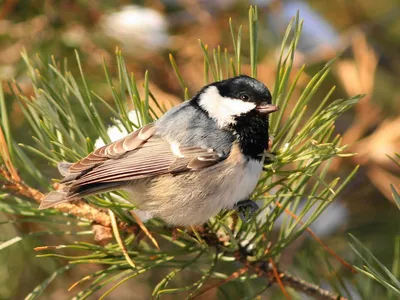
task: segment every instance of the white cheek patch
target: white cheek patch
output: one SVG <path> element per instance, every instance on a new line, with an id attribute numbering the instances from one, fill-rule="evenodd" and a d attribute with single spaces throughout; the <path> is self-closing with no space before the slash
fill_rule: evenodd
<path id="1" fill-rule="evenodd" d="M 222 127 L 228 124 L 232 124 L 235 122 L 234 117 L 250 111 L 256 107 L 255 103 L 240 101 L 242 100 L 223 97 L 220 95 L 218 89 L 214 86 L 209 86 L 205 92 L 200 95 L 199 104 L 202 108 L 206 110 L 212 118 L 216 119 L 220 127 Z"/>

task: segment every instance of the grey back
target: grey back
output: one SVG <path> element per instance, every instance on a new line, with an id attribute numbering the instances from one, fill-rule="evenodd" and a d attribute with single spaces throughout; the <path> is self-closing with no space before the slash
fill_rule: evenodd
<path id="1" fill-rule="evenodd" d="M 188 101 L 171 109 L 156 122 L 156 133 L 159 134 L 168 141 L 175 141 L 181 145 L 205 148 L 211 148 L 224 156 L 228 155 L 235 139 L 234 134 L 230 131 L 219 128 L 216 122 L 208 116 L 206 112 L 199 107 L 194 103 Z"/>

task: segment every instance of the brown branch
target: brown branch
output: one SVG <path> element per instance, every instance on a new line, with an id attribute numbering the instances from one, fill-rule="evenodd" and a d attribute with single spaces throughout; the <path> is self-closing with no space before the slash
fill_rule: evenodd
<path id="1" fill-rule="evenodd" d="M 98 208 L 92 206 L 81 200 L 79 200 L 72 203 L 61 203 L 54 208 L 64 213 L 70 214 L 80 219 L 85 219 L 90 221 L 95 225 L 100 225 L 107 228 L 111 228 L 111 220 L 109 215 L 104 211 Z M 7 179 L 3 186 L 6 189 L 21 196 L 29 198 L 39 203 L 44 199 L 45 195 L 39 191 L 27 185 L 21 180 L 15 181 L 11 175 L 5 170 L 3 168 L 0 172 L 3 177 Z M 118 228 L 122 231 L 133 233 L 138 233 L 140 230 L 139 226 L 135 225 L 129 225 L 124 222 L 118 222 Z M 108 238 L 108 235 L 104 235 L 104 230 L 99 230 L 99 226 L 93 227 L 96 241 L 101 243 L 103 239 Z"/>
<path id="2" fill-rule="evenodd" d="M 317 285 L 313 284 L 301 279 L 299 279 L 285 272 L 281 272 L 280 276 L 283 283 L 288 286 L 295 290 L 303 293 L 313 297 L 319 300 L 346 300 L 348 299 L 337 294 L 323 289 Z"/>
<path id="3" fill-rule="evenodd" d="M 283 285 L 291 288 L 298 292 L 300 292 L 313 297 L 314 299 L 321 300 L 347 300 L 347 298 L 341 296 L 333 292 L 324 289 L 317 285 L 298 278 L 288 273 L 277 268 L 276 270 Z M 277 282 L 276 274 L 274 274 L 273 266 L 270 263 L 259 261 L 252 263 L 253 268 L 259 277 L 264 276 L 268 278 L 270 285 Z"/>
<path id="4" fill-rule="evenodd" d="M 346 298 L 322 288 L 317 285 L 298 278 L 286 272 L 280 270 L 270 263 L 259 261 L 251 263 L 251 265 L 247 259 L 247 254 L 241 253 L 237 258 L 240 262 L 244 264 L 245 266 L 232 273 L 229 277 L 205 288 L 197 294 L 194 298 L 197 298 L 215 288 L 222 286 L 222 285 L 238 278 L 242 275 L 247 272 L 249 268 L 253 269 L 259 277 L 267 277 L 270 286 L 271 284 L 276 283 L 283 286 L 288 287 L 312 297 L 318 300 L 348 300 Z M 286 291 L 285 295 L 288 299 L 292 299 Z"/>

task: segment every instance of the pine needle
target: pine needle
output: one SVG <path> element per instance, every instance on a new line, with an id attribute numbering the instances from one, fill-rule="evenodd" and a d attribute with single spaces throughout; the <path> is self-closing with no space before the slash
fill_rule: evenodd
<path id="1" fill-rule="evenodd" d="M 331 248 L 324 243 L 308 226 L 306 230 L 317 242 L 341 264 L 348 269 L 353 273 L 358 273 L 353 266 L 348 263 L 343 259 Z M 300 220 L 298 216 L 288 209 L 284 207 L 284 209 L 286 213 L 296 220 L 299 224 L 304 225 L 304 222 Z M 280 202 L 276 201 L 275 200 L 275 204 L 280 208 L 283 208 L 282 204 Z"/>
<path id="2" fill-rule="evenodd" d="M 151 241 L 158 250 L 160 251 L 160 248 L 156 240 L 152 235 L 150 232 L 133 210 L 131 210 L 130 213 L 134 218 L 139 226 L 145 234 Z"/>
<path id="3" fill-rule="evenodd" d="M 242 275 L 247 272 L 249 268 L 247 266 L 242 268 L 241 268 L 233 273 L 225 279 L 221 281 L 209 286 L 205 288 L 192 298 L 193 299 L 195 299 L 208 292 L 213 289 L 218 288 L 223 285 L 229 282 L 238 278 Z"/>
<path id="4" fill-rule="evenodd" d="M 0 126 L 0 154 L 1 158 L 2 158 L 7 170 L 10 174 L 11 175 L 11 179 L 16 182 L 21 182 L 21 179 L 18 174 L 12 162 L 8 148 L 3 132 L 2 128 Z"/>
<path id="5" fill-rule="evenodd" d="M 270 257 L 269 261 L 272 267 L 273 273 L 276 280 L 280 288 L 286 299 L 291 300 L 292 298 L 287 291 L 281 279 L 278 271 L 275 264 L 274 260 L 271 258 Z"/>
<path id="6" fill-rule="evenodd" d="M 115 215 L 111 209 L 109 209 L 109 214 L 111 221 L 111 225 L 113 230 L 114 236 L 117 241 L 117 242 L 120 247 L 121 251 L 122 251 L 125 258 L 128 263 L 132 268 L 136 269 L 136 266 L 130 257 L 122 240 L 120 236 L 119 230 L 118 228 L 117 221 Z"/>

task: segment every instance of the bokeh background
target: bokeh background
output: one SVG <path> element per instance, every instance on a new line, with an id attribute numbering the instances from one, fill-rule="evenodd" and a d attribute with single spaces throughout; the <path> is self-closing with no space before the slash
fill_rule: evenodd
<path id="1" fill-rule="evenodd" d="M 228 20 L 231 16 L 235 25 L 244 24 L 244 38 L 247 38 L 247 16 L 249 3 L 258 5 L 260 22 L 259 79 L 273 88 L 277 59 L 283 34 L 289 21 L 299 10 L 304 22 L 303 33 L 300 40 L 293 74 L 306 63 L 306 71 L 292 97 L 299 96 L 309 78 L 329 60 L 341 54 L 331 73 L 314 99 L 314 106 L 335 85 L 332 99 L 347 98 L 361 93 L 366 95 L 355 108 L 340 118 L 335 130 L 343 135 L 343 144 L 349 144 L 347 151 L 358 155 L 334 161 L 329 171 L 335 176 L 348 173 L 357 165 L 361 166 L 355 178 L 312 227 L 318 236 L 350 262 L 358 263 L 348 247 L 348 233 L 352 233 L 365 243 L 378 258 L 389 267 L 393 262 L 394 240 L 400 231 L 400 214 L 393 202 L 389 182 L 400 189 L 399 170 L 387 156 L 400 151 L 400 2 L 395 0 L 268 1 L 202 0 L 92 1 L 80 0 L 2 0 L 0 6 L 0 75 L 9 109 L 14 136 L 23 143 L 32 143 L 31 136 L 17 103 L 12 103 L 12 88 L 4 82 L 16 80 L 25 94 L 33 93 L 20 53 L 24 50 L 32 58 L 38 55 L 46 60 L 55 59 L 63 64 L 67 61 L 72 72 L 78 74 L 74 50 L 78 50 L 87 81 L 105 99 L 112 99 L 102 68 L 103 60 L 115 72 L 115 50 L 118 46 L 123 53 L 130 71 L 134 72 L 139 82 L 143 80 L 144 71 L 149 70 L 151 88 L 157 99 L 168 107 L 183 102 L 183 93 L 169 61 L 168 54 L 172 53 L 192 94 L 203 85 L 203 56 L 197 40 L 202 40 L 212 48 L 220 45 L 232 50 Z M 37 285 L 62 264 L 61 260 L 36 258 L 32 254 L 32 248 L 43 244 L 41 237 L 33 237 L 0 252 L 0 299 L 22 299 Z M 327 254 L 306 234 L 284 252 L 281 263 L 288 270 L 306 269 L 315 276 L 334 276 L 319 270 L 319 263 Z M 148 274 L 123 285 L 111 295 L 109 299 L 147 299 L 151 293 L 151 287 L 158 278 L 157 274 Z M 46 299 L 70 299 L 72 294 L 65 289 L 81 277 L 96 270 L 93 265 L 84 270 L 74 269 L 55 281 L 41 298 Z M 17 235 L 32 231 L 31 226 L 5 224 L 0 228 L 0 240 L 4 241 Z M 362 299 L 353 284 L 357 279 L 350 275 L 346 279 L 354 299 Z M 280 294 L 267 291 L 261 299 L 274 299 Z M 49 165 L 42 163 L 41 167 L 56 177 Z M 46 244 L 57 244 L 57 236 L 46 240 Z M 243 40 L 243 52 L 249 54 L 248 43 Z M 205 296 L 210 299 L 218 298 L 211 292 Z M 249 74 L 249 66 L 244 65 L 244 72 Z M 0 223 L 7 217 L 0 215 Z"/>

